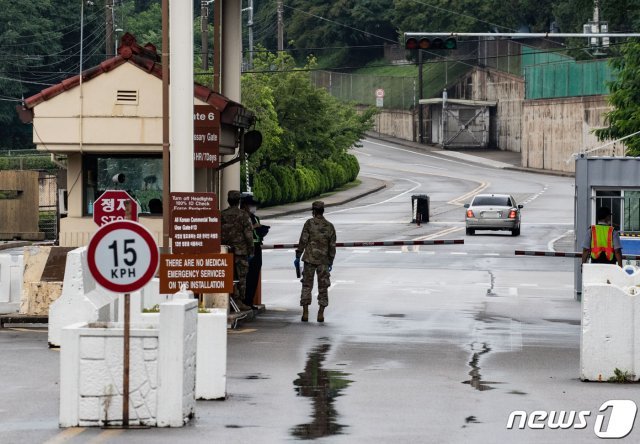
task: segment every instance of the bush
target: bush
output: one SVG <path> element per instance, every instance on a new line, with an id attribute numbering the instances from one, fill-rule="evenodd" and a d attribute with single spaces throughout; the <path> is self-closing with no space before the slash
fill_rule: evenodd
<path id="1" fill-rule="evenodd" d="M 298 194 L 295 177 L 293 171 L 290 167 L 285 167 L 274 165 L 269 169 L 277 182 L 281 191 L 281 203 L 293 202 L 297 200 Z"/>
<path id="2" fill-rule="evenodd" d="M 13 157 L 5 156 L 0 157 L 0 170 L 55 170 L 59 168 L 56 164 L 51 161 L 49 155 L 31 155 L 29 156 L 11 156 Z"/>

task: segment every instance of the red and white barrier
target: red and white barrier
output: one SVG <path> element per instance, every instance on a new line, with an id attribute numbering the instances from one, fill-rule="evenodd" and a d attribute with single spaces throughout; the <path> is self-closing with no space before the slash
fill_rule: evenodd
<path id="1" fill-rule="evenodd" d="M 464 244 L 464 239 L 456 239 L 454 240 L 426 240 L 404 241 L 389 241 L 367 242 L 352 242 L 336 243 L 336 247 L 378 247 L 401 246 L 428 245 L 441 245 Z M 296 248 L 299 244 L 275 244 L 271 245 L 263 245 L 261 249 L 289 249 Z"/>
<path id="2" fill-rule="evenodd" d="M 578 258 L 582 257 L 582 253 L 576 252 L 563 252 L 541 251 L 519 250 L 515 250 L 514 254 L 522 256 L 536 256 L 559 257 L 569 257 Z M 622 254 L 623 259 L 634 260 L 640 260 L 640 255 L 634 255 Z"/>

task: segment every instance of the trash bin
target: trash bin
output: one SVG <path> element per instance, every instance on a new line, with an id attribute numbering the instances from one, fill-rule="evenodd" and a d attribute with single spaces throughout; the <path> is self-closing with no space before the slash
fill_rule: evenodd
<path id="1" fill-rule="evenodd" d="M 430 199 L 428 195 L 421 194 L 423 195 L 412 195 L 412 223 L 425 223 L 429 222 L 429 207 Z"/>

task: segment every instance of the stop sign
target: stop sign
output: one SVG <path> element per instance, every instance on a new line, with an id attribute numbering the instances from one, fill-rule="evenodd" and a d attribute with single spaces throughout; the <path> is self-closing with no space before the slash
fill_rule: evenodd
<path id="1" fill-rule="evenodd" d="M 125 190 L 106 190 L 94 203 L 93 212 L 93 220 L 99 227 L 107 223 L 118 220 L 127 220 L 138 221 L 138 204 Z"/>

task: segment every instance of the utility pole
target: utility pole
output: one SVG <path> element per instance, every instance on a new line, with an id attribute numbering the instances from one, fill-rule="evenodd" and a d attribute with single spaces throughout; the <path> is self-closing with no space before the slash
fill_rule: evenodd
<path id="1" fill-rule="evenodd" d="M 418 69 L 419 67 L 418 76 L 418 135 L 418 140 L 420 144 L 424 143 L 424 126 L 423 122 L 424 118 L 423 113 L 423 105 L 419 103 L 423 98 L 423 52 L 419 48 L 418 53 Z"/>
<path id="2" fill-rule="evenodd" d="M 213 65 L 213 91 L 219 93 L 221 92 L 221 59 L 222 55 L 221 48 L 221 32 L 222 0 L 214 1 L 214 34 L 213 43 L 214 47 L 213 54 L 214 58 Z"/>
<path id="3" fill-rule="evenodd" d="M 208 17 L 209 13 L 207 0 L 201 0 L 201 36 L 202 58 L 202 67 L 205 72 L 208 68 Z"/>
<path id="4" fill-rule="evenodd" d="M 253 0 L 248 0 L 248 20 L 247 24 L 248 30 L 248 36 L 249 56 L 248 61 L 249 69 L 253 69 L 253 52 L 254 48 L 253 35 L 253 10 L 254 12 L 253 5 Z"/>
<path id="5" fill-rule="evenodd" d="M 277 0 L 277 25 L 278 51 L 283 51 L 284 47 L 284 35 L 283 12 L 283 0 Z"/>
<path id="6" fill-rule="evenodd" d="M 110 58 L 115 55 L 114 48 L 114 0 L 106 0 L 105 9 L 106 28 L 105 43 L 105 50 L 106 58 Z"/>

